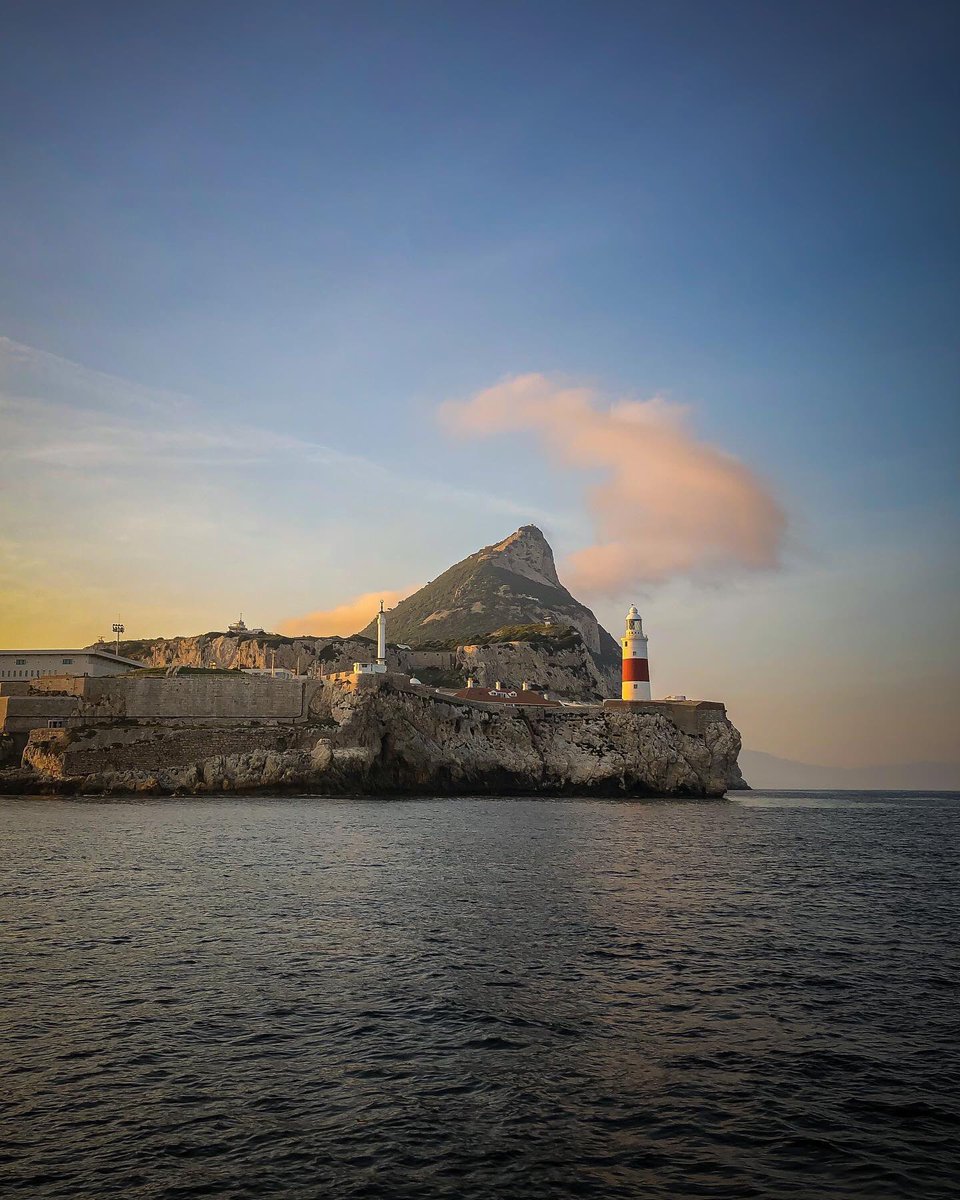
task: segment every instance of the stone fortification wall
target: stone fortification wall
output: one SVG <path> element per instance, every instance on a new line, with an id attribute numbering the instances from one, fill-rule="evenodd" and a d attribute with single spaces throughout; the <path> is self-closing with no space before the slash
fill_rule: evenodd
<path id="1" fill-rule="evenodd" d="M 130 675 L 108 679 L 87 679 L 80 681 L 77 720 L 83 722 L 122 720 L 217 722 L 256 721 L 276 721 L 291 722 L 305 719 L 305 692 L 318 684 L 304 679 L 212 673 L 208 675 L 159 676 Z"/>
<path id="2" fill-rule="evenodd" d="M 31 681 L 26 680 L 20 681 L 0 681 L 0 696 L 27 695 L 31 689 Z"/>
<path id="3" fill-rule="evenodd" d="M 301 723 L 329 713 L 331 690 L 351 692 L 387 688 L 433 697 L 433 688 L 410 684 L 408 673 L 393 670 L 381 675 L 356 675 L 347 670 L 319 680 L 231 674 L 164 676 L 132 675 L 106 678 L 56 676 L 36 681 L 30 695 L 0 696 L 0 730 L 6 714 L 45 724 L 47 716 L 70 716 L 70 727 L 114 721 L 215 723 L 258 722 Z M 711 722 L 726 720 L 724 705 L 711 701 L 628 701 L 605 699 L 603 709 L 665 716 L 683 732 L 694 735 L 702 734 Z M 503 650 L 501 655 L 477 669 L 479 686 L 493 686 L 497 667 L 523 665 L 523 643 L 504 643 L 502 647 L 485 647 L 481 650 Z M 452 701 L 448 694 L 438 698 L 476 708 L 504 707 L 470 700 Z M 532 680 L 552 690 L 553 683 L 549 678 Z M 503 670 L 503 675 L 512 683 L 512 675 Z M 583 662 L 572 651 L 579 668 Z M 563 696 L 562 689 L 551 694 Z"/>
<path id="4" fill-rule="evenodd" d="M 78 697 L 83 696 L 88 677 L 80 675 L 50 675 L 31 681 L 29 689 L 32 694 L 74 696 Z"/>
<path id="5" fill-rule="evenodd" d="M 66 696 L 27 695 L 0 696 L 0 731 L 8 733 L 17 733 L 26 732 L 39 726 L 45 726 L 50 719 L 64 719 L 70 716 L 77 710 L 78 704 L 74 698 Z"/>
<path id="6" fill-rule="evenodd" d="M 215 775 L 219 759 L 254 754 L 281 754 L 298 746 L 298 731 L 291 727 L 174 727 L 162 725 L 140 725 L 126 728 L 104 727 L 73 731 L 61 730 L 35 730 L 24 751 L 23 764 L 48 772 L 55 778 L 102 776 L 108 772 L 114 776 L 151 777 L 195 767 L 202 772 L 205 763 Z"/>
<path id="7" fill-rule="evenodd" d="M 726 708 L 721 702 L 700 700 L 694 701 L 672 701 L 666 700 L 632 701 L 616 700 L 604 700 L 603 707 L 605 711 L 628 711 L 664 715 L 679 729 L 687 734 L 696 735 L 703 734 L 711 724 L 726 721 Z"/>
<path id="8" fill-rule="evenodd" d="M 451 670 L 456 667 L 456 655 L 453 651 L 405 650 L 392 651 L 388 648 L 387 661 L 388 668 L 395 664 L 394 669 L 411 674 L 423 669 Z"/>

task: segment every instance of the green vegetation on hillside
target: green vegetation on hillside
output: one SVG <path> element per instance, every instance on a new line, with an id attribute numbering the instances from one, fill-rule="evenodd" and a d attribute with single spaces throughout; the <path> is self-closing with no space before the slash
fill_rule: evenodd
<path id="1" fill-rule="evenodd" d="M 119 655 L 138 661 L 145 661 L 150 659 L 152 648 L 163 639 L 143 639 L 141 640 L 121 641 L 119 645 Z M 96 644 L 86 649 L 102 650 L 113 654 L 117 649 L 116 642 L 105 642 L 101 644 Z"/>
<path id="2" fill-rule="evenodd" d="M 536 582 L 502 569 L 489 560 L 477 562 L 475 556 L 456 565 L 399 604 L 389 615 L 390 634 L 399 641 L 420 648 L 477 643 L 507 625 L 527 625 L 521 618 L 532 609 L 545 608 L 560 615 L 581 613 L 586 610 L 564 588 Z M 364 637 L 375 633 L 375 625 L 369 625 L 361 632 Z"/>
<path id="3" fill-rule="evenodd" d="M 460 689 L 465 686 L 465 678 L 460 672 L 434 667 L 424 667 L 413 672 L 414 676 L 426 685 L 439 688 Z"/>
<path id="4" fill-rule="evenodd" d="M 582 643 L 582 637 L 579 631 L 569 626 L 558 626 L 550 624 L 527 624 L 501 627 L 483 638 L 483 644 L 490 644 L 512 642 L 524 642 L 548 649 L 567 649 Z"/>

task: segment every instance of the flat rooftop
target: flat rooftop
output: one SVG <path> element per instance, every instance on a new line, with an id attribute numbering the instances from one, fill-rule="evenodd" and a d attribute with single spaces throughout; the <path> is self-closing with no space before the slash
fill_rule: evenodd
<path id="1" fill-rule="evenodd" d="M 47 649 L 16 648 L 18 649 L 0 649 L 0 656 L 50 656 L 97 657 L 113 662 L 140 668 L 145 665 L 141 662 L 117 655 L 110 651 L 98 649 L 77 649 L 73 648 Z"/>

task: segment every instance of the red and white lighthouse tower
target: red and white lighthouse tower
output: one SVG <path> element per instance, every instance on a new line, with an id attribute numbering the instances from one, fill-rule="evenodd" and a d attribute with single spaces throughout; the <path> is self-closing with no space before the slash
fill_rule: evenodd
<path id="1" fill-rule="evenodd" d="M 626 618 L 625 633 L 621 640 L 622 652 L 622 700 L 651 700 L 651 693 L 648 660 L 648 640 L 643 631 L 641 618 L 635 605 L 629 609 Z"/>

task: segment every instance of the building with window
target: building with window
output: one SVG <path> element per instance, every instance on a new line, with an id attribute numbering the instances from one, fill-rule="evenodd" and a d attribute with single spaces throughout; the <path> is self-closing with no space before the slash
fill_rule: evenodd
<path id="1" fill-rule="evenodd" d="M 67 649 L 29 650 L 0 650 L 0 682 L 11 681 L 28 681 L 51 675 L 74 675 L 107 676 L 118 675 L 142 668 L 144 664 L 115 654 L 103 649 L 71 650 Z"/>

